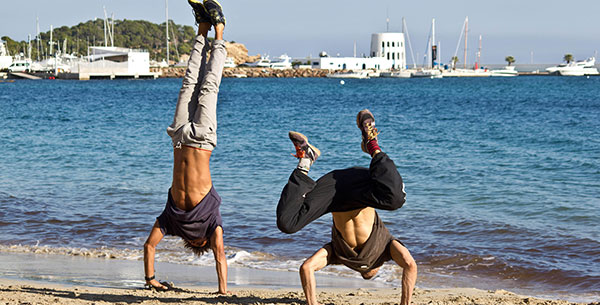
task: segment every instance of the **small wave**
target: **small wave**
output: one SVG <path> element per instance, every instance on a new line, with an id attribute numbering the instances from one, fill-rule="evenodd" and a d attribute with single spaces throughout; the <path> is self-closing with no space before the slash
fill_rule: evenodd
<path id="1" fill-rule="evenodd" d="M 82 257 L 105 259 L 134 260 L 143 260 L 143 249 L 123 249 L 104 247 L 94 248 L 55 247 L 44 245 L 19 245 L 0 245 L 0 252 L 13 253 L 23 253 L 49 255 L 77 256 Z M 233 266 L 264 270 L 297 272 L 304 259 L 297 260 L 280 257 L 267 253 L 256 251 L 250 252 L 232 247 L 225 247 L 228 265 Z M 177 238 L 165 237 L 156 252 L 156 261 L 180 264 L 202 266 L 214 266 L 214 258 L 210 251 L 199 257 L 184 249 L 181 240 Z M 359 274 L 341 266 L 336 265 L 327 267 L 318 273 L 323 274 L 353 278 L 360 278 Z M 396 269 L 381 272 L 375 280 L 385 283 L 398 278 Z"/>

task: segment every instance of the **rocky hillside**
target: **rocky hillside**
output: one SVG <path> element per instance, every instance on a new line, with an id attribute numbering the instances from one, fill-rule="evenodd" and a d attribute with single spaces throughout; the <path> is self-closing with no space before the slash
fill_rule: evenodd
<path id="1" fill-rule="evenodd" d="M 254 62 L 260 59 L 260 55 L 250 56 L 248 54 L 248 50 L 243 44 L 239 43 L 231 42 L 227 42 L 226 47 L 228 52 L 228 56 L 233 58 L 235 63 L 238 65 L 249 62 Z"/>

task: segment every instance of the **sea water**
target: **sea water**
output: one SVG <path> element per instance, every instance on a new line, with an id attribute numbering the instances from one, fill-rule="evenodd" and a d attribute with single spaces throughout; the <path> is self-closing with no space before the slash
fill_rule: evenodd
<path id="1" fill-rule="evenodd" d="M 211 158 L 212 182 L 224 201 L 221 206 L 229 265 L 269 270 L 296 270 L 303 260 L 330 240 L 331 216 L 324 216 L 293 235 L 282 234 L 276 227 L 275 211 L 281 190 L 297 163 L 287 133 L 290 129 L 304 133 L 323 153 L 310 172 L 314 180 L 333 169 L 369 165 L 370 157 L 360 150 L 361 135 L 354 120 L 357 112 L 366 107 L 375 114 L 381 147 L 394 161 L 406 184 L 407 201 L 403 209 L 378 213 L 393 234 L 404 242 L 420 265 L 420 287 L 459 286 L 522 291 L 528 294 L 598 299 L 600 292 L 600 91 L 600 78 L 519 77 L 513 78 L 447 79 L 390 79 L 346 80 L 344 84 L 332 79 L 223 79 L 219 95 L 218 114 L 218 145 Z M 143 256 L 142 247 L 156 217 L 164 207 L 172 175 L 172 146 L 165 130 L 171 122 L 181 79 L 76 81 L 21 81 L 0 84 L 0 252 L 45 253 L 137 260 Z M 157 249 L 158 262 L 208 266 L 214 264 L 210 254 L 197 258 L 183 248 L 179 238 L 166 237 Z M 387 263 L 375 280 L 393 286 L 400 285 L 400 269 Z M 321 272 L 347 277 L 360 276 L 342 267 L 329 267 Z"/>

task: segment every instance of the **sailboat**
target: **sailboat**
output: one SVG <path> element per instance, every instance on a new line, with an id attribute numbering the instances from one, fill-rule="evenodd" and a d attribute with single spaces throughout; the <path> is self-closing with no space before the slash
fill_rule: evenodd
<path id="1" fill-rule="evenodd" d="M 486 69 L 482 68 L 480 63 L 481 55 L 481 47 L 482 35 L 479 36 L 479 49 L 477 53 L 477 61 L 475 64 L 473 69 L 469 69 L 467 68 L 468 32 L 468 15 L 465 19 L 463 26 L 463 30 L 461 30 L 461 35 L 458 42 L 454 57 L 456 58 L 460 44 L 464 33 L 464 49 L 463 68 L 459 69 L 455 67 L 454 62 L 452 69 L 443 71 L 443 75 L 446 77 L 487 77 L 491 76 L 491 72 Z"/>
<path id="2" fill-rule="evenodd" d="M 12 58 L 9 53 L 7 48 L 5 45 L 4 41 L 0 41 L 0 70 L 3 70 L 11 66 L 12 62 Z"/>
<path id="3" fill-rule="evenodd" d="M 432 19 L 431 38 L 428 43 L 428 58 L 430 59 L 428 62 L 428 67 L 417 71 L 412 73 L 411 76 L 413 78 L 442 78 L 443 76 L 441 71 L 437 68 L 435 68 L 435 64 L 437 57 L 438 50 L 435 44 L 435 19 Z"/>

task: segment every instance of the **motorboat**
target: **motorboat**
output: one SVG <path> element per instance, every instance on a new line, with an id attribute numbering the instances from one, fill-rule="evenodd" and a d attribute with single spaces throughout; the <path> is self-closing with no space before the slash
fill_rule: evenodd
<path id="1" fill-rule="evenodd" d="M 566 76 L 575 76 L 594 75 L 598 75 L 599 73 L 598 69 L 595 66 L 595 57 L 591 57 L 585 60 L 576 61 L 547 68 L 546 71 L 552 74 Z"/>
<path id="2" fill-rule="evenodd" d="M 225 68 L 234 68 L 238 66 L 235 63 L 234 58 L 230 57 L 227 57 L 225 62 L 224 65 Z"/>
<path id="3" fill-rule="evenodd" d="M 292 67 L 292 62 L 291 58 L 286 54 L 284 54 L 279 57 L 273 61 L 271 63 L 270 67 L 274 69 L 291 69 Z"/>
<path id="4" fill-rule="evenodd" d="M 412 74 L 413 73 L 409 70 L 400 70 L 398 71 L 394 71 L 380 72 L 380 77 L 385 78 L 410 78 Z"/>
<path id="5" fill-rule="evenodd" d="M 494 77 L 511 77 L 518 76 L 518 71 L 515 70 L 515 66 L 506 66 L 502 69 L 495 70 L 491 70 L 491 76 Z"/>
<path id="6" fill-rule="evenodd" d="M 369 79 L 370 77 L 368 73 L 369 72 L 364 71 L 356 72 L 350 71 L 348 72 L 341 72 L 330 74 L 327 75 L 328 78 L 336 78 L 355 79 Z"/>
<path id="7" fill-rule="evenodd" d="M 444 76 L 440 70 L 436 69 L 423 69 L 413 72 L 415 73 L 411 73 L 411 78 L 427 78 L 434 79 L 441 78 Z"/>

